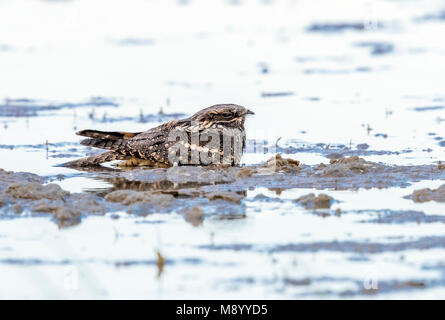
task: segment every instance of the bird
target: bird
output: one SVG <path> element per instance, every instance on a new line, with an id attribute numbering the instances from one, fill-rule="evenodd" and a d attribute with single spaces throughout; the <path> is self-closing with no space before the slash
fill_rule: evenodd
<path id="1" fill-rule="evenodd" d="M 89 129 L 80 131 L 75 134 L 86 137 L 80 144 L 91 147 L 104 149 L 109 151 L 96 155 L 64 163 L 59 166 L 68 167 L 81 167 L 98 166 L 104 163 L 116 160 L 124 160 L 120 165 L 125 166 L 146 166 L 167 167 L 181 165 L 211 165 L 209 164 L 238 166 L 246 143 L 245 127 L 244 127 L 246 116 L 255 114 L 245 107 L 234 104 L 218 104 L 203 109 L 197 112 L 190 117 L 183 119 L 170 121 L 143 132 L 101 131 Z"/>

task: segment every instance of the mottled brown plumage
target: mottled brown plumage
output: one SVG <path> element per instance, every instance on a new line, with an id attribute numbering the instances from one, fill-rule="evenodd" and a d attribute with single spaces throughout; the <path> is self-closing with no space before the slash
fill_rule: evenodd
<path id="1" fill-rule="evenodd" d="M 204 165 L 211 164 L 205 159 L 217 156 L 224 160 L 226 164 L 235 165 L 239 164 L 245 143 L 245 137 L 244 124 L 246 115 L 254 113 L 241 106 L 232 104 L 222 104 L 206 108 L 185 119 L 170 121 L 161 125 L 143 132 L 133 133 L 116 131 L 112 132 L 105 132 L 94 130 L 83 130 L 76 133 L 89 138 L 80 141 L 82 145 L 109 150 L 99 155 L 65 163 L 64 166 L 74 167 L 95 165 L 114 160 L 126 160 L 126 165 L 147 165 L 160 166 L 183 165 Z M 241 141 L 241 149 L 237 148 L 236 141 Z M 187 154 L 181 152 L 187 149 Z M 234 142 L 230 145 L 227 141 Z M 202 138 L 196 139 L 197 135 Z M 230 157 L 225 156 L 230 153 Z"/>

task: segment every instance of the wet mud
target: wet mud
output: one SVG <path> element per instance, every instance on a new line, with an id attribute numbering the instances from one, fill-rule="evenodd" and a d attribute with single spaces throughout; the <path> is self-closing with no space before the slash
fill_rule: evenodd
<path id="1" fill-rule="evenodd" d="M 311 193 L 311 194 L 306 195 L 299 198 L 294 201 L 303 206 L 307 209 L 328 209 L 331 207 L 331 203 L 335 200 L 333 198 L 325 194 L 319 194 L 317 197 L 315 194 Z"/>
<path id="2" fill-rule="evenodd" d="M 405 197 L 411 199 L 415 202 L 423 202 L 432 201 L 441 202 L 445 202 L 445 184 L 438 188 L 433 190 L 429 188 L 422 189 L 413 191 L 412 195 Z"/>
<path id="3" fill-rule="evenodd" d="M 386 155 L 400 155 L 405 154 L 412 153 L 412 150 L 408 149 L 401 150 L 397 151 L 391 150 L 380 150 L 370 149 L 366 143 L 360 143 L 354 146 L 354 148 L 344 145 L 330 145 L 323 143 L 319 143 L 312 145 L 299 146 L 297 147 L 292 145 L 290 146 L 277 146 L 276 148 L 277 152 L 284 154 L 311 153 L 319 154 L 331 159 L 354 156 L 363 156 Z"/>
<path id="4" fill-rule="evenodd" d="M 44 184 L 46 179 L 33 174 L 25 173 L 15 173 L 2 170 L 0 172 L 0 201 L 2 216 L 11 217 L 11 213 L 16 215 L 23 214 L 28 212 L 32 214 L 50 214 L 52 217 L 61 227 L 74 225 L 80 222 L 80 217 L 88 215 L 105 214 L 106 208 L 103 204 L 104 200 L 96 196 L 89 194 L 73 194 L 63 190 L 58 184 Z"/>
<path id="5" fill-rule="evenodd" d="M 75 103 L 50 103 L 42 101 L 38 101 L 31 99 L 5 99 L 1 105 L 0 103 L 0 117 L 34 117 L 39 115 L 39 113 L 46 112 L 52 112 L 64 109 L 68 109 L 83 108 L 87 107 L 91 108 L 104 107 L 117 107 L 120 105 L 111 99 L 96 97 L 89 100 L 90 101 Z"/>
<path id="6" fill-rule="evenodd" d="M 27 211 L 37 213 L 49 213 L 59 225 L 73 225 L 83 217 L 122 210 L 132 214 L 143 215 L 159 212 L 181 211 L 191 205 L 205 205 L 204 209 L 198 209 L 205 213 L 218 211 L 214 207 L 225 203 L 242 207 L 247 190 L 263 187 L 281 192 L 288 189 L 303 188 L 350 190 L 373 188 L 406 187 L 415 182 L 423 180 L 445 179 L 445 170 L 441 170 L 436 166 L 391 166 L 367 161 L 356 156 L 330 160 L 330 162 L 312 166 L 303 165 L 298 161 L 278 154 L 262 164 L 240 167 L 194 167 L 190 166 L 152 169 L 140 168 L 124 170 L 109 170 L 98 168 L 88 174 L 97 179 L 115 185 L 109 189 L 93 190 L 89 193 L 71 193 L 62 189 L 59 185 L 52 183 L 45 184 L 48 179 L 34 174 L 0 171 L 0 203 L 4 214 L 11 211 L 17 214 Z M 298 198 L 295 202 L 307 209 L 329 209 L 334 201 L 332 197 L 323 193 L 317 195 L 311 193 Z M 428 189 L 416 190 L 409 198 L 416 202 L 434 201 L 445 202 L 444 185 L 435 190 Z"/>
<path id="7" fill-rule="evenodd" d="M 362 221 L 369 223 L 393 224 L 414 223 L 418 224 L 425 223 L 445 223 L 445 216 L 437 215 L 426 214 L 422 211 L 406 210 L 383 210 L 375 212 L 370 211 L 377 217 Z"/>
<path id="8" fill-rule="evenodd" d="M 142 183 L 152 189 L 174 186 L 184 191 L 193 192 L 195 188 L 188 186 L 193 183 L 200 184 L 199 190 L 207 192 L 216 191 L 242 191 L 259 187 L 288 189 L 295 188 L 308 188 L 346 190 L 350 189 L 373 188 L 406 187 L 417 181 L 426 180 L 436 180 L 445 179 L 445 170 L 439 170 L 438 165 L 402 166 L 392 166 L 368 161 L 356 156 L 338 159 L 312 166 L 305 165 L 296 160 L 279 155 L 271 158 L 263 164 L 240 167 L 218 168 L 194 167 L 176 167 L 165 169 L 146 170 L 137 168 L 132 170 L 122 171 L 112 173 L 113 176 L 137 183 Z M 101 176 L 106 179 L 108 174 Z"/>
<path id="9" fill-rule="evenodd" d="M 308 27 L 307 26 L 307 31 L 310 32 L 331 33 L 335 33 L 347 31 L 365 31 L 365 25 L 361 22 L 352 22 L 350 23 L 339 23 L 313 24 Z"/>
<path id="10" fill-rule="evenodd" d="M 359 47 L 370 48 L 370 54 L 373 55 L 383 55 L 388 54 L 394 51 L 394 46 L 392 43 L 378 42 L 360 42 L 355 45 Z"/>

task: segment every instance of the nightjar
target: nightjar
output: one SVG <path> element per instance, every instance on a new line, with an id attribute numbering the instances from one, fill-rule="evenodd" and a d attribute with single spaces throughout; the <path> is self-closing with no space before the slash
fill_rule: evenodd
<path id="1" fill-rule="evenodd" d="M 206 108 L 185 119 L 169 121 L 161 125 L 143 132 L 132 133 L 119 131 L 107 132 L 92 130 L 83 130 L 76 133 L 89 138 L 80 141 L 82 145 L 109 150 L 110 151 L 97 155 L 65 163 L 61 166 L 74 167 L 82 167 L 94 165 L 116 160 L 124 160 L 123 165 L 131 166 L 144 165 L 166 167 L 176 165 L 208 165 L 213 164 L 236 165 L 240 163 L 246 140 L 244 126 L 246 115 L 254 113 L 241 106 L 233 104 L 221 104 Z"/>

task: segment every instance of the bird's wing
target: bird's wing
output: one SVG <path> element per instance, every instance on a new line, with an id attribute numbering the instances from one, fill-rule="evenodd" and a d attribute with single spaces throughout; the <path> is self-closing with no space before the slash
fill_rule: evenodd
<path id="1" fill-rule="evenodd" d="M 167 159 L 168 153 L 168 137 L 171 128 L 172 128 L 179 122 L 175 121 L 171 121 L 157 127 L 147 130 L 147 131 L 135 134 L 120 132 L 103 132 L 91 130 L 87 130 L 81 131 L 82 135 L 92 137 L 81 141 L 82 145 L 105 149 L 114 151 L 125 156 L 146 159 L 153 159 L 157 161 L 160 159 Z M 131 137 L 128 135 L 134 135 Z"/>
<path id="2" fill-rule="evenodd" d="M 104 131 L 93 130 L 87 129 L 89 130 L 83 130 L 76 133 L 77 135 L 98 139 L 111 139 L 109 140 L 127 139 L 131 138 L 141 133 L 142 132 L 133 133 L 129 132 L 117 131 L 112 131 L 108 132 Z"/>

